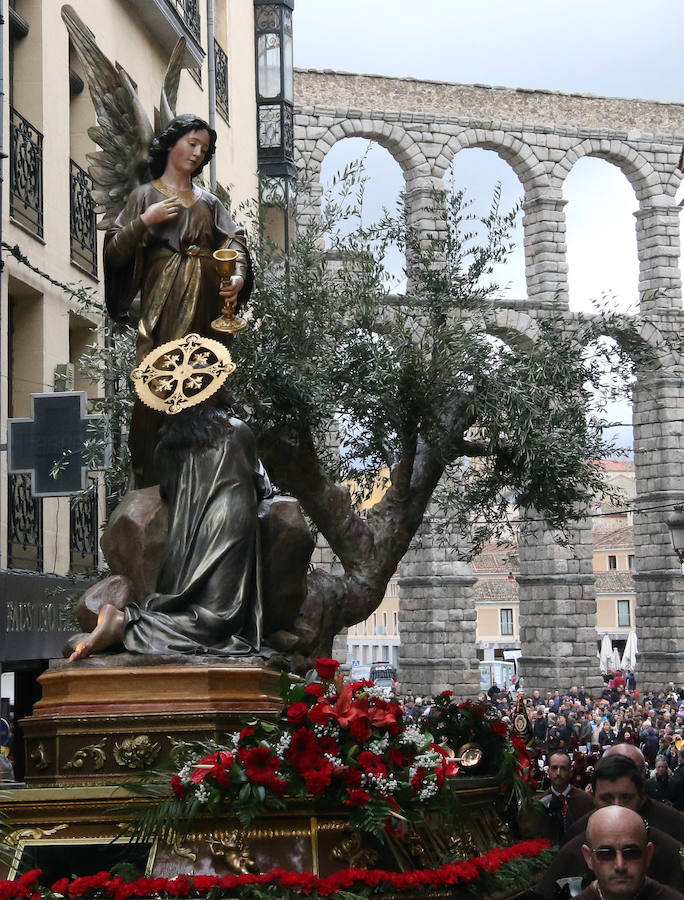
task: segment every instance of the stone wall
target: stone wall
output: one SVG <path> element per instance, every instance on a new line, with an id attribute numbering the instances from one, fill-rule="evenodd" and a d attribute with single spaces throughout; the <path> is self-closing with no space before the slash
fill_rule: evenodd
<path id="1" fill-rule="evenodd" d="M 664 506 L 684 501 L 684 368 L 681 355 L 682 313 L 679 213 L 674 197 L 682 177 L 676 166 L 684 139 L 684 104 L 401 79 L 327 71 L 297 70 L 295 74 L 295 142 L 298 167 L 314 182 L 309 194 L 300 197 L 300 217 L 315 216 L 319 206 L 321 165 L 331 147 L 346 136 L 376 140 L 395 157 L 404 173 L 410 220 L 427 233 L 436 227 L 428 206 L 434 191 L 444 190 L 443 178 L 457 152 L 473 146 L 492 150 L 511 165 L 524 188 L 524 231 L 527 297 L 501 303 L 491 331 L 506 340 L 521 342 L 534 340 L 535 320 L 564 303 L 570 329 L 574 318 L 568 309 L 564 181 L 575 164 L 584 156 L 602 157 L 618 167 L 628 179 L 640 204 L 635 219 L 640 276 L 638 326 L 644 341 L 653 347 L 653 360 L 640 374 L 635 391 L 634 421 L 635 465 L 638 494 L 635 503 L 637 627 L 644 666 L 639 667 L 639 687 L 659 686 L 668 679 L 684 683 L 684 580 L 668 543 Z M 547 531 L 540 526 L 527 541 L 521 562 L 521 642 L 528 689 L 570 687 L 568 679 L 589 685 L 597 674 L 591 639 L 595 605 L 582 530 L 583 563 L 553 556 Z M 401 586 L 402 653 L 403 683 L 433 691 L 452 674 L 452 681 L 463 693 L 472 679 L 465 642 L 474 639 L 474 610 L 469 614 L 468 571 L 444 572 L 444 563 L 427 551 L 405 561 Z M 418 659 L 441 661 L 422 676 Z"/>

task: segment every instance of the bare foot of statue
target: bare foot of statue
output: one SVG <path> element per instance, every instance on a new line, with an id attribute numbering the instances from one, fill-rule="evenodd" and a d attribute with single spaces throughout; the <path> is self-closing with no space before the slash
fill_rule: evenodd
<path id="1" fill-rule="evenodd" d="M 74 662 L 122 641 L 124 633 L 124 613 L 110 604 L 105 604 L 100 610 L 96 627 L 88 637 L 79 643 L 69 658 L 69 662 Z"/>

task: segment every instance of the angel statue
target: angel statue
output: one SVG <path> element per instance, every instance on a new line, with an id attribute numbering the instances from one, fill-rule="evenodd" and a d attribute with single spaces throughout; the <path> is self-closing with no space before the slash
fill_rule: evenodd
<path id="1" fill-rule="evenodd" d="M 136 351 L 138 362 L 157 346 L 192 333 L 221 340 L 211 328 L 211 321 L 221 314 L 229 315 L 247 302 L 252 286 L 251 267 L 244 234 L 215 195 L 192 182 L 215 153 L 216 133 L 203 119 L 191 114 L 175 116 L 176 97 L 186 44 L 182 38 L 171 55 L 153 128 L 125 70 L 114 67 L 98 48 L 93 34 L 70 6 L 63 6 L 62 16 L 84 69 L 99 123 L 87 133 L 102 150 L 88 155 L 96 212 L 105 214 L 97 227 L 106 231 L 104 249 L 105 299 L 108 312 L 116 320 L 126 319 L 135 296 L 140 295 L 140 313 Z M 128 439 L 135 488 L 140 488 L 160 483 L 153 456 L 164 414 L 150 409 L 136 400 Z M 235 273 L 229 280 L 220 280 L 212 254 L 222 247 L 237 251 Z"/>

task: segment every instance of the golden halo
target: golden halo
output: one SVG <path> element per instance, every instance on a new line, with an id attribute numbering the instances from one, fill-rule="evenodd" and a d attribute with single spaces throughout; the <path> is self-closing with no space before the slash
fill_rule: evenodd
<path id="1" fill-rule="evenodd" d="M 193 333 L 182 338 L 163 344 L 149 353 L 131 374 L 137 394 L 141 401 L 152 408 L 172 415 L 206 400 L 217 391 L 236 367 L 226 347 L 218 341 Z"/>

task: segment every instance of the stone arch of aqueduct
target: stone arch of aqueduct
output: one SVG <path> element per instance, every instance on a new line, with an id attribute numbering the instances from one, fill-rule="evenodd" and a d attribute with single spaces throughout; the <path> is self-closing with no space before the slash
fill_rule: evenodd
<path id="1" fill-rule="evenodd" d="M 640 375 L 634 394 L 633 420 L 637 499 L 634 520 L 640 687 L 659 686 L 672 679 L 684 684 L 684 581 L 673 553 L 662 506 L 684 500 L 684 368 L 681 357 L 682 307 L 679 208 L 674 198 L 681 179 L 677 164 L 684 139 L 684 104 L 430 82 L 324 71 L 296 70 L 295 145 L 298 165 L 314 181 L 299 215 L 315 216 L 321 191 L 320 172 L 325 155 L 336 142 L 347 137 L 364 137 L 382 144 L 402 167 L 411 221 L 428 231 L 437 227 L 428 211 L 434 191 L 443 189 L 443 178 L 458 151 L 475 147 L 493 150 L 512 167 L 524 188 L 523 219 L 527 298 L 501 301 L 492 330 L 508 340 L 528 340 L 551 305 L 568 301 L 563 184 L 576 162 L 585 155 L 603 158 L 619 168 L 630 182 L 640 206 L 635 214 L 639 268 L 639 325 L 643 338 L 657 348 L 654 364 Z M 528 687 L 551 688 L 596 683 L 596 616 L 590 524 L 577 529 L 574 555 L 558 548 L 541 522 L 519 548 L 521 666 Z M 401 653 L 402 677 L 433 691 L 448 686 L 464 694 L 476 688 L 474 581 L 471 571 L 429 540 L 403 562 L 400 593 L 403 639 Z"/>

